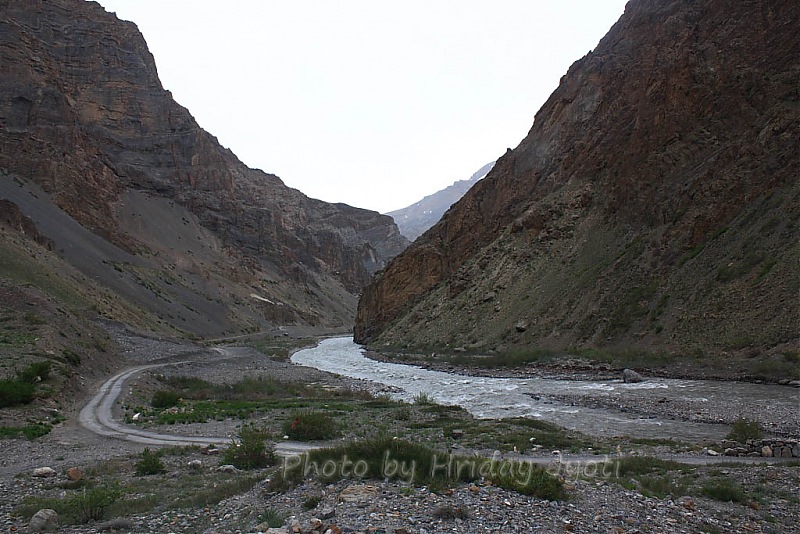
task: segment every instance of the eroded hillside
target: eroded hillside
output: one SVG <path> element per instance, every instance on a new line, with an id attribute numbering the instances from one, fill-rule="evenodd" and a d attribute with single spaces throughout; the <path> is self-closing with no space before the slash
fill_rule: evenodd
<path id="1" fill-rule="evenodd" d="M 138 310 L 144 325 L 201 336 L 213 336 L 295 325 L 324 329 L 348 329 L 352 323 L 357 295 L 368 278 L 408 244 L 389 217 L 370 211 L 314 200 L 284 185 L 278 177 L 245 166 L 192 118 L 160 84 L 153 58 L 135 24 L 120 21 L 96 3 L 77 0 L 23 2 L 1 1 L 0 45 L 0 197 L 14 205 L 50 245 L 51 252 L 110 293 L 95 304 L 100 314 L 118 319 L 117 299 Z M 12 283 L 29 283 L 24 277 L 0 271 Z"/>
<path id="2" fill-rule="evenodd" d="M 634 350 L 696 357 L 733 355 L 789 362 L 798 350 L 800 170 L 800 6 L 793 2 L 635 1 L 594 50 L 574 64 L 537 115 L 528 136 L 434 226 L 376 277 L 359 303 L 356 330 L 357 341 L 402 348 L 443 350 L 461 347 L 479 352 L 541 349 L 559 351 L 571 349 Z"/>

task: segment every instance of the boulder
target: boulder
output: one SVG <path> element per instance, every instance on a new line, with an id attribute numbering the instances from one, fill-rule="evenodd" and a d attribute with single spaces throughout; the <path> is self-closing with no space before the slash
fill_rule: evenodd
<path id="1" fill-rule="evenodd" d="M 768 445 L 766 445 L 762 447 L 761 452 L 761 456 L 764 457 L 771 457 L 773 456 L 773 452 L 772 448 Z"/>
<path id="2" fill-rule="evenodd" d="M 640 374 L 633 370 L 629 369 L 623 369 L 623 381 L 626 383 L 636 383 L 643 382 L 644 378 Z"/>
<path id="3" fill-rule="evenodd" d="M 81 469 L 76 467 L 71 468 L 67 469 L 66 474 L 67 478 L 71 481 L 77 482 L 83 479 L 84 475 Z"/>
<path id="4" fill-rule="evenodd" d="M 370 485 L 353 485 L 347 488 L 346 488 L 339 494 L 338 499 L 341 502 L 369 502 L 375 499 L 378 493 L 377 487 Z"/>
<path id="5" fill-rule="evenodd" d="M 49 467 L 42 467 L 34 469 L 33 473 L 33 477 L 44 478 L 52 477 L 56 475 L 56 471 Z"/>
<path id="6" fill-rule="evenodd" d="M 34 514 L 29 523 L 28 532 L 34 533 L 35 532 L 46 532 L 55 531 L 58 526 L 58 514 L 55 510 L 49 509 L 41 509 Z"/>

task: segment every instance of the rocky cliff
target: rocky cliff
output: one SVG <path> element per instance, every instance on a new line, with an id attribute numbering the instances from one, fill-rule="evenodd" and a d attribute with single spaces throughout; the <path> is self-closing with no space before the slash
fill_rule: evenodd
<path id="1" fill-rule="evenodd" d="M 0 161 L 2 197 L 15 204 L 55 246 L 54 250 L 92 277 L 171 325 L 200 334 L 259 328 L 267 324 L 305 324 L 347 327 L 354 313 L 355 297 L 371 275 L 407 245 L 390 218 L 378 213 L 314 200 L 284 185 L 278 177 L 245 166 L 206 131 L 161 87 L 154 60 L 135 24 L 121 21 L 94 2 L 67 0 L 19 2 L 0 0 Z"/>
<path id="2" fill-rule="evenodd" d="M 483 166 L 468 179 L 457 181 L 445 188 L 429 195 L 409 206 L 388 213 L 395 221 L 402 235 L 412 241 L 421 235 L 435 224 L 449 208 L 463 196 L 473 185 L 486 176 L 494 165 L 494 161 Z"/>
<path id="3" fill-rule="evenodd" d="M 592 52 L 574 63 L 538 114 L 528 135 L 426 233 L 375 278 L 360 300 L 355 331 L 357 341 L 411 348 L 458 347 L 480 351 L 596 349 L 632 349 L 676 355 L 784 355 L 787 362 L 797 353 L 800 324 L 798 312 L 800 185 L 800 6 L 795 2 L 740 1 L 632 0 L 619 20 Z"/>

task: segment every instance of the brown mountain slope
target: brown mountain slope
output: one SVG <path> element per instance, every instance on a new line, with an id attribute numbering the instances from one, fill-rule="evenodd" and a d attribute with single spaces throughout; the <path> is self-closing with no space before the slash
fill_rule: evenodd
<path id="1" fill-rule="evenodd" d="M 0 196 L 15 204 L 54 245 L 52 249 L 88 275 L 172 327 L 204 336 L 284 324 L 296 324 L 348 328 L 354 316 L 356 295 L 372 274 L 407 245 L 390 218 L 374 212 L 316 201 L 284 185 L 278 177 L 245 166 L 192 118 L 161 86 L 152 55 L 134 24 L 120 21 L 93 2 L 69 0 L 19 2 L 0 0 Z"/>
<path id="2" fill-rule="evenodd" d="M 360 301 L 356 326 L 356 340 L 404 347 L 470 347 L 503 352 L 515 347 L 635 349 L 683 354 L 783 351 L 792 356 L 798 349 L 800 179 L 800 6 L 796 2 L 635 0 L 595 49 L 574 64 L 537 115 L 528 136 L 434 226 L 374 279 Z"/>

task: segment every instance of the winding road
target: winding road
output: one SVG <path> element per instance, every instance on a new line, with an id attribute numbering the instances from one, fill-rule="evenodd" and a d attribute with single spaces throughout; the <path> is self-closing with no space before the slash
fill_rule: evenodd
<path id="1" fill-rule="evenodd" d="M 120 396 L 127 381 L 141 372 L 151 369 L 191 362 L 181 361 L 137 366 L 123 371 L 113 376 L 102 385 L 97 393 L 80 412 L 79 417 L 80 424 L 94 433 L 103 436 L 157 446 L 226 445 L 232 443 L 230 438 L 204 436 L 186 436 L 153 432 L 140 429 L 133 426 L 124 424 L 114 419 L 112 411 L 114 404 Z M 298 442 L 284 441 L 275 444 L 275 452 L 280 456 L 295 456 L 320 446 Z"/>

